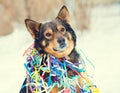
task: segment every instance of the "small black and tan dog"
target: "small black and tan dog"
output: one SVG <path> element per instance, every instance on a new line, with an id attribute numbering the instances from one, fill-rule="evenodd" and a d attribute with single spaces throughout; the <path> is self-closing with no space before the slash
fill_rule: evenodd
<path id="1" fill-rule="evenodd" d="M 66 7 L 67 6 L 63 6 L 59 12 L 57 16 L 54 20 L 51 21 L 43 24 L 29 19 L 26 19 L 25 22 L 27 28 L 29 32 L 32 36 L 35 41 L 35 45 L 34 47 L 40 52 L 38 53 L 43 53 L 47 54 L 47 53 L 51 54 L 56 57 L 59 58 L 65 58 L 70 61 L 73 62 L 78 62 L 79 56 L 80 55 L 76 52 L 75 48 L 76 44 L 76 37 L 75 33 L 70 24 L 70 20 L 69 20 L 70 18 L 68 10 Z M 60 90 L 56 87 L 50 92 L 53 93 L 58 93 L 56 92 Z M 26 93 L 26 88 L 22 89 L 21 89 L 20 93 Z M 78 88 L 77 90 L 76 88 L 76 93 L 80 93 Z M 27 93 L 31 93 L 30 90 L 28 90 L 29 92 Z M 70 73 L 69 74 L 70 76 Z M 77 89 L 77 86 L 76 87 Z"/>

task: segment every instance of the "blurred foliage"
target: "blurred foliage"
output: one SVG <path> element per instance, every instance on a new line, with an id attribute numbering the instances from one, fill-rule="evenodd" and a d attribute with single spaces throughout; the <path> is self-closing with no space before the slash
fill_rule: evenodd
<path id="1" fill-rule="evenodd" d="M 90 19 L 91 7 L 93 7 L 93 5 L 103 4 L 107 4 L 115 2 L 119 2 L 120 0 L 0 0 L 0 19 L 1 17 L 0 26 L 0 35 L 4 35 L 8 34 L 13 31 L 13 26 L 14 22 L 16 22 L 20 24 L 24 24 L 24 20 L 27 18 L 30 18 L 36 21 L 41 22 L 49 20 L 55 18 L 57 14 L 58 13 L 60 8 L 64 5 L 66 5 L 67 6 L 70 13 L 71 19 L 71 21 L 73 25 L 76 28 L 82 31 L 85 29 L 90 29 Z"/>
<path id="2" fill-rule="evenodd" d="M 90 0 L 95 4 L 93 5 L 105 4 L 109 4 L 113 3 L 120 2 L 120 0 Z"/>

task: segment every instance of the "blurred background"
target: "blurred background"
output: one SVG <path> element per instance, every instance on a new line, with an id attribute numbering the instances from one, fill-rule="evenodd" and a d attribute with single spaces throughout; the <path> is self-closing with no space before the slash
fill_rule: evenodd
<path id="1" fill-rule="evenodd" d="M 29 18 L 39 22 L 45 22 L 55 18 L 60 9 L 63 5 L 67 6 L 70 13 L 71 19 L 71 24 L 77 35 L 77 48 L 78 50 L 82 49 L 86 55 L 92 62 L 95 66 L 95 70 L 91 70 L 90 74 L 92 74 L 94 78 L 95 83 L 100 89 L 101 93 L 120 93 L 120 89 L 119 91 L 120 85 L 120 50 L 120 0 L 0 0 L 0 93 L 19 93 L 20 88 L 25 77 L 25 70 L 23 65 L 25 61 L 25 57 L 22 56 L 22 55 L 27 47 L 28 48 L 33 42 L 33 40 L 27 31 L 26 26 L 25 28 L 24 19 Z"/>

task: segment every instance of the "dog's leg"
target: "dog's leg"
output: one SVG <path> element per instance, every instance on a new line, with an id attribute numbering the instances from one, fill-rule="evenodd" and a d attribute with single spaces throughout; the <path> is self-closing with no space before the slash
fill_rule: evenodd
<path id="1" fill-rule="evenodd" d="M 58 87 L 56 85 L 51 91 L 50 93 L 58 93 L 60 91 Z"/>
<path id="2" fill-rule="evenodd" d="M 81 93 L 81 90 L 79 86 L 77 84 L 76 89 L 76 93 Z M 83 83 L 82 85 L 82 78 L 78 78 L 78 81 L 77 81 L 82 88 Z"/>

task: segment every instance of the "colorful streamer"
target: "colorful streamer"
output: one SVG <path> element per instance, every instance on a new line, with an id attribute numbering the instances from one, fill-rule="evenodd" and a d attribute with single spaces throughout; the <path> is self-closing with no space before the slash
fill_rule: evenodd
<path id="1" fill-rule="evenodd" d="M 33 44 L 25 51 L 24 56 L 26 53 L 27 57 L 26 63 L 24 63 L 24 67 L 26 68 L 27 77 L 27 81 L 26 85 L 23 85 L 22 88 L 26 86 L 29 86 L 30 88 L 32 93 L 41 93 L 43 92 L 50 93 L 52 89 L 56 86 L 62 90 L 60 91 L 58 92 L 60 93 L 76 93 L 76 86 L 78 86 L 80 90 L 79 89 L 80 93 L 99 93 L 99 89 L 93 84 L 87 76 L 87 71 L 86 71 L 84 66 L 77 66 L 71 62 L 65 59 L 66 58 L 59 59 L 54 57 L 54 56 L 47 54 L 39 54 L 37 50 L 35 49 Z M 68 68 L 77 74 L 70 76 L 68 76 L 68 71 L 67 67 Z M 78 79 L 81 78 L 82 82 L 82 84 L 81 85 L 79 81 L 78 83 Z M 78 61 L 79 65 L 83 65 L 81 64 L 85 62 Z"/>

